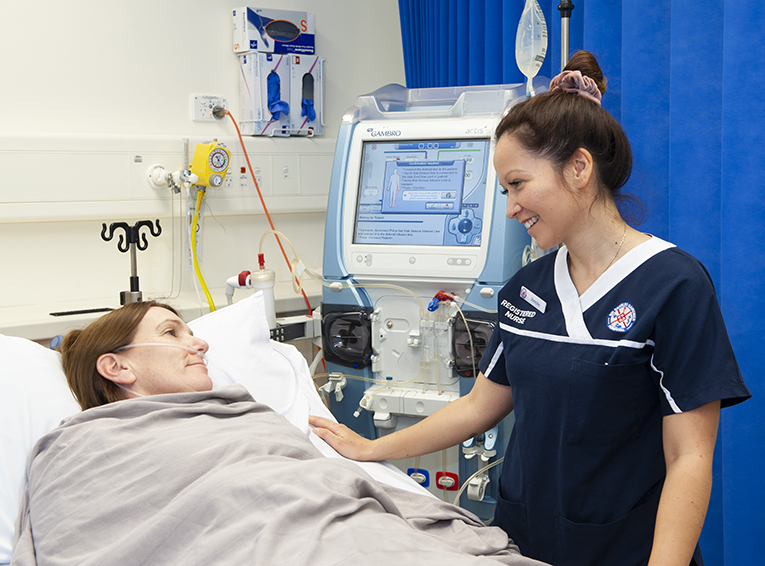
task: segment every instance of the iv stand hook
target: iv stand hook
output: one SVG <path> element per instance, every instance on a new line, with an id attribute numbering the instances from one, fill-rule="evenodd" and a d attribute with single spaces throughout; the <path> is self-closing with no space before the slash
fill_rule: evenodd
<path id="1" fill-rule="evenodd" d="M 124 305 L 130 303 L 142 301 L 142 295 L 139 288 L 139 279 L 137 273 L 137 265 L 136 250 L 143 251 L 148 248 L 148 242 L 145 233 L 141 233 L 141 228 L 147 227 L 153 237 L 158 237 L 162 232 L 159 219 L 156 219 L 156 230 L 153 222 L 149 220 L 140 221 L 131 226 L 125 222 L 117 222 L 110 225 L 107 232 L 107 225 L 103 222 L 101 236 L 104 241 L 112 240 L 117 230 L 123 229 L 125 234 L 120 234 L 116 249 L 123 253 L 130 251 L 131 262 L 130 291 L 120 291 L 120 304 Z"/>

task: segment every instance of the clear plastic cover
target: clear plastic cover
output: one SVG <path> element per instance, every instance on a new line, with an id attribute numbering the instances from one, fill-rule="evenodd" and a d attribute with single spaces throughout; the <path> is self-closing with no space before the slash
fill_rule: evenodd
<path id="1" fill-rule="evenodd" d="M 343 118 L 343 123 L 349 124 L 363 120 L 398 119 L 403 118 L 402 113 L 406 113 L 406 118 L 434 118 L 480 116 L 496 116 L 499 110 L 508 108 L 512 103 L 525 96 L 523 84 L 488 85 L 410 89 L 397 84 L 389 84 L 369 94 L 359 96 L 352 107 L 347 110 Z"/>

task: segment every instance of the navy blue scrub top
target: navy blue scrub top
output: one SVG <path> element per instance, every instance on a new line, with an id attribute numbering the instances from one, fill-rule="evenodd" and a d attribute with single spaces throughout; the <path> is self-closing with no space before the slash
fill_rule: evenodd
<path id="1" fill-rule="evenodd" d="M 657 509 L 665 474 L 662 440 L 662 417 L 696 408 L 721 399 L 723 408 L 751 397 L 742 379 L 722 318 L 711 278 L 700 262 L 674 246 L 655 237 L 628 252 L 580 296 L 569 276 L 565 246 L 521 269 L 498 294 L 498 324 L 479 366 L 484 375 L 496 383 L 512 387 L 516 423 L 505 456 L 494 525 L 503 527 L 525 555 L 559 566 L 625 566 L 646 564 L 650 554 Z"/>

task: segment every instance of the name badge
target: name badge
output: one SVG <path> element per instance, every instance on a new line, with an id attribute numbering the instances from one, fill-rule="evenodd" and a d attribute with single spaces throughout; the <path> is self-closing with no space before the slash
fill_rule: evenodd
<path id="1" fill-rule="evenodd" d="M 534 307 L 539 311 L 544 314 L 546 309 L 546 302 L 534 293 L 524 286 L 522 285 L 520 295 L 522 299 L 523 299 Z"/>

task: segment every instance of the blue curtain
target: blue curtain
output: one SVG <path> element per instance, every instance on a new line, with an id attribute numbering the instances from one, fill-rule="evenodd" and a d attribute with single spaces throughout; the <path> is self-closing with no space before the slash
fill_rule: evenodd
<path id="1" fill-rule="evenodd" d="M 514 0 L 398 0 L 404 46 L 405 69 L 407 86 L 411 88 L 511 83 L 523 82 L 525 78 L 518 69 L 515 62 L 515 33 L 524 3 Z M 549 76 L 543 67 L 541 74 Z"/>
<path id="2" fill-rule="evenodd" d="M 627 190 L 640 197 L 647 206 L 648 220 L 639 228 L 673 242 L 699 258 L 711 272 L 741 370 L 755 398 L 740 406 L 723 411 L 715 463 L 715 483 L 702 541 L 707 566 L 748 566 L 762 563 L 765 556 L 765 501 L 765 343 L 765 253 L 758 247 L 765 239 L 765 152 L 761 150 L 765 135 L 765 11 L 758 0 L 654 0 L 646 3 L 617 0 L 575 0 L 570 26 L 570 52 L 584 48 L 596 54 L 610 82 L 602 104 L 621 122 L 634 147 L 634 170 Z M 514 60 L 514 41 L 524 0 L 399 0 L 407 84 L 409 88 L 523 82 Z M 548 55 L 540 74 L 549 78 L 560 70 L 560 19 L 556 1 L 540 0 L 549 30 Z"/>

